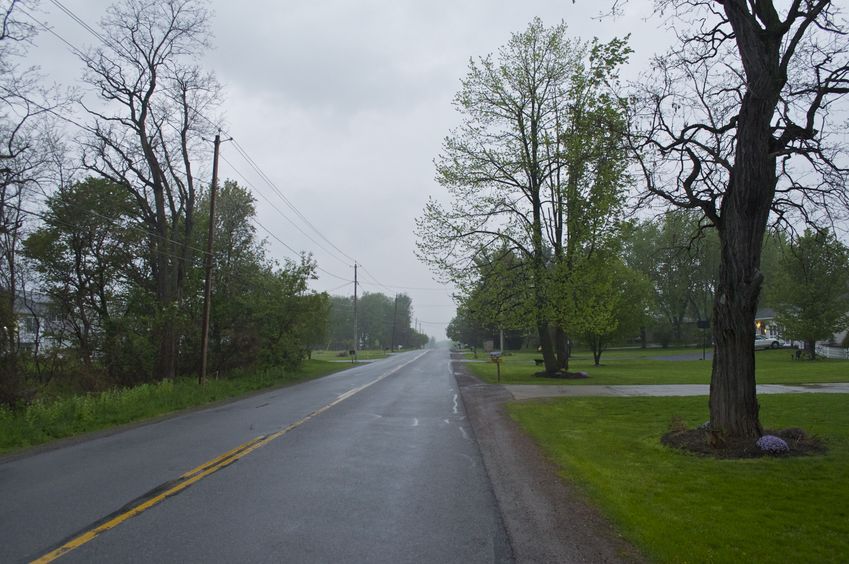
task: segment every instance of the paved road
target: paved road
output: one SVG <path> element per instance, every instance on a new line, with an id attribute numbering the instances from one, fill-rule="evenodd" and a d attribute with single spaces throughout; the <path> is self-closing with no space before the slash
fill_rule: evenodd
<path id="1" fill-rule="evenodd" d="M 60 557 L 65 562 L 511 562 L 511 551 L 481 456 L 465 417 L 446 351 L 407 353 L 306 383 L 72 445 L 0 463 L 0 562 L 29 561 L 78 538 L 98 523 L 110 529 Z M 174 494 L 125 521 L 127 507 L 143 508 L 169 493 Z M 215 458 L 242 445 L 222 460 Z"/>

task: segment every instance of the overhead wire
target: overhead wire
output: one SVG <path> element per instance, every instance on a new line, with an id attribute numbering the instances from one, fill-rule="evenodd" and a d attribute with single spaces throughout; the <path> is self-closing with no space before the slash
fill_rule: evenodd
<path id="1" fill-rule="evenodd" d="M 301 252 L 296 250 L 286 243 L 263 224 L 254 217 L 250 220 L 262 229 L 270 236 L 297 256 L 302 256 Z M 351 283 L 353 281 L 328 271 L 316 264 L 316 268 L 317 270 L 326 274 L 331 277 Z"/>
<path id="2" fill-rule="evenodd" d="M 246 161 L 268 184 L 287 206 L 309 227 L 322 239 L 343 256 L 352 261 L 357 260 L 352 257 L 343 251 L 319 230 L 285 195 L 239 143 L 234 140 L 234 145 Z"/>
<path id="3" fill-rule="evenodd" d="M 270 200 L 262 191 L 258 190 L 254 184 L 229 160 L 224 155 L 219 154 L 220 158 L 229 165 L 232 170 L 246 183 L 248 187 L 252 188 L 252 191 L 260 195 L 279 215 L 285 219 L 296 229 L 309 240 L 316 245 L 331 257 L 347 265 L 347 262 L 339 258 L 320 244 L 302 229 Z"/>
<path id="4" fill-rule="evenodd" d="M 228 160 L 222 156 L 223 160 L 257 193 L 304 236 L 329 256 L 343 263 L 341 256 L 362 267 L 367 276 L 378 286 L 390 291 L 394 289 L 425 291 L 448 291 L 444 288 L 430 288 L 399 286 L 384 284 L 363 265 L 335 244 L 303 214 L 264 171 L 237 140 L 233 138 L 233 145 L 237 152 L 245 161 L 295 215 L 322 240 L 337 252 L 332 252 L 309 235 L 275 205 L 270 200 L 263 192 L 259 190 Z M 123 45 L 114 46 L 112 41 L 105 37 L 59 0 L 48 0 L 90 34 L 107 46 L 127 51 Z M 85 53 L 68 40 L 24 9 L 19 7 L 24 14 L 62 42 L 76 55 L 90 62 L 91 60 Z M 254 218 L 253 221 L 273 238 L 296 255 L 301 255 L 264 225 Z M 49 111 L 81 129 L 88 130 L 89 128 L 58 113 L 42 107 L 45 111 Z M 219 125 L 200 112 L 196 112 L 197 116 L 220 130 Z M 352 281 L 317 266 L 318 270 L 330 276 L 341 280 Z M 372 284 L 360 282 L 360 284 Z"/>
<path id="5" fill-rule="evenodd" d="M 355 261 L 331 241 L 293 204 L 247 152 L 236 140 L 232 138 L 234 146 L 245 161 L 272 189 L 289 208 L 311 229 L 341 255 L 352 261 Z M 264 193 L 248 182 L 246 177 L 237 170 L 229 160 L 223 159 L 261 196 L 282 216 L 295 228 L 328 255 L 341 262 L 346 263 L 333 252 L 329 250 L 319 243 L 302 229 L 266 197 Z M 99 33 L 73 11 L 58 0 L 49 0 L 57 7 L 88 32 L 107 46 L 115 48 L 114 43 Z M 23 13 L 38 24 L 43 29 L 60 40 L 76 55 L 89 62 L 93 61 L 81 49 L 27 11 L 21 8 Z M 194 114 L 218 129 L 220 126 L 200 112 Z M 87 130 L 88 128 L 72 120 L 60 116 L 82 129 Z M 127 51 L 121 44 L 118 48 Z"/>
<path id="6" fill-rule="evenodd" d="M 71 228 L 75 227 L 73 224 L 55 217 L 49 217 L 46 213 L 30 210 L 11 203 L 6 203 L 5 206 L 31 216 L 37 217 L 43 221 L 57 223 Z M 169 239 L 155 233 L 131 225 L 126 228 L 136 231 L 142 232 L 152 237 L 162 240 L 167 243 L 171 243 L 195 250 L 205 255 L 207 251 Z M 179 256 L 167 251 L 161 251 L 161 254 L 177 260 L 182 260 L 186 257 Z M 109 218 L 96 213 L 93 210 L 85 209 L 93 214 L 108 220 Z M 115 226 L 117 223 L 113 221 L 112 225 Z"/>

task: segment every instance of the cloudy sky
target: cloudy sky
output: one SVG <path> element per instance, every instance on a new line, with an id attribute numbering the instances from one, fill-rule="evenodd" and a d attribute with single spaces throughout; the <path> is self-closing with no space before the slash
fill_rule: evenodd
<path id="1" fill-rule="evenodd" d="M 223 144 L 220 175 L 249 185 L 257 197 L 259 222 L 270 230 L 269 247 L 274 257 L 294 257 L 275 237 L 297 250 L 312 251 L 322 270 L 314 289 L 349 296 L 353 291 L 352 257 L 360 264 L 360 292 L 408 293 L 423 331 L 441 340 L 454 311 L 451 289 L 434 282 L 432 274 L 414 258 L 414 223 L 429 196 L 441 197 L 444 191 L 434 180 L 433 158 L 439 153 L 442 140 L 459 121 L 451 102 L 471 59 L 494 52 L 538 15 L 549 26 L 565 20 L 572 34 L 587 39 L 597 36 L 604 40 L 631 33 L 635 54 L 625 76 L 634 78 L 654 53 L 663 48 L 664 34 L 656 19 L 650 19 L 651 1 L 631 0 L 623 18 L 600 20 L 594 17 L 607 2 L 558 0 L 252 0 L 245 2 L 212 0 L 214 47 L 203 62 L 223 83 L 226 131 L 321 234 L 306 226 L 231 145 Z M 68 85 L 77 83 L 82 66 L 58 38 L 42 30 L 28 58 L 53 80 Z M 39 18 L 76 47 L 92 46 L 97 40 L 49 0 L 41 0 Z M 95 28 L 110 2 L 103 0 L 62 0 L 63 5 Z"/>

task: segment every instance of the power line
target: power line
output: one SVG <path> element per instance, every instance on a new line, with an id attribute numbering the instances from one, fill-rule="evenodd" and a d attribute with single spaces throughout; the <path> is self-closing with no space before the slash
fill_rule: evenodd
<path id="1" fill-rule="evenodd" d="M 55 223 L 71 228 L 75 227 L 73 224 L 55 217 L 51 217 L 44 213 L 30 210 L 7 202 L 5 206 L 25 214 L 37 217 L 43 221 Z M 127 225 L 128 229 L 140 232 L 161 240 L 167 243 L 171 243 L 177 245 L 200 252 L 202 254 L 206 254 L 204 250 L 185 244 L 173 240 L 132 225 Z M 160 251 L 160 253 L 171 258 L 183 261 L 184 257 L 165 251 Z M 84 209 L 92 214 L 110 221 L 108 217 L 98 214 L 92 210 Z M 111 220 L 112 227 L 117 226 L 116 220 Z"/>
<path id="2" fill-rule="evenodd" d="M 342 263 L 346 262 L 340 256 L 360 265 L 366 274 L 379 286 L 389 291 L 393 289 L 432 291 L 445 291 L 444 289 L 430 288 L 419 288 L 387 285 L 382 283 L 361 264 L 335 244 L 303 214 L 264 171 L 241 144 L 233 138 L 233 145 L 244 160 L 268 185 L 281 200 L 303 223 L 336 252 L 330 251 L 307 233 L 267 198 L 264 193 L 251 184 L 243 174 L 236 169 L 230 161 L 222 157 L 245 182 L 306 238 L 327 254 Z M 131 54 L 124 45 L 114 42 L 100 33 L 59 0 L 49 0 L 53 4 L 94 37 L 108 47 Z M 19 7 L 24 14 L 62 42 L 76 55 L 89 63 L 95 62 L 78 47 L 24 9 Z M 272 237 L 294 253 L 300 254 L 274 234 L 269 229 L 255 221 L 259 225 Z M 41 108 L 52 113 L 84 130 L 91 129 L 44 107 Z M 221 129 L 219 125 L 200 112 L 194 112 L 198 117 L 215 127 Z M 318 267 L 321 271 L 336 278 L 345 279 Z"/>
<path id="3" fill-rule="evenodd" d="M 330 256 L 340 262 L 347 265 L 347 263 L 325 248 L 302 229 L 270 200 L 264 193 L 258 190 L 250 180 L 225 157 L 221 154 L 221 159 L 225 161 L 238 176 L 256 193 L 261 197 L 282 217 L 287 221 L 309 240 Z"/>
<path id="4" fill-rule="evenodd" d="M 234 146 L 242 157 L 273 190 L 290 209 L 310 228 L 322 239 L 340 254 L 350 260 L 355 261 L 331 241 L 293 204 L 247 152 L 236 140 L 232 138 Z M 308 239 L 330 256 L 343 263 L 346 262 L 324 247 L 296 224 L 292 219 L 287 216 L 260 191 L 248 181 L 246 177 L 237 170 L 230 161 L 222 156 L 223 160 L 240 176 L 282 216 L 294 227 Z M 73 11 L 58 0 L 49 0 L 57 7 L 97 39 L 110 48 L 116 48 L 111 41 L 99 33 Z M 48 32 L 56 37 L 70 48 L 74 54 L 89 62 L 94 62 L 82 50 L 51 28 L 38 20 L 30 13 L 22 9 L 24 13 Z M 196 112 L 197 116 L 215 127 L 219 126 L 200 112 Z M 83 130 L 88 128 L 68 119 Z M 127 52 L 123 45 L 118 45 L 118 48 Z"/>
<path id="5" fill-rule="evenodd" d="M 236 141 L 233 142 L 235 146 L 252 168 L 272 187 L 275 192 L 297 216 L 321 238 L 342 255 L 351 261 L 356 263 L 355 259 L 343 251 L 321 232 L 286 196 L 250 156 L 244 148 Z"/>
<path id="6" fill-rule="evenodd" d="M 111 44 L 108 40 L 81 18 L 59 1 L 57 0 L 50 0 L 50 2 L 59 8 L 86 30 L 105 44 L 111 46 Z"/>
<path id="7" fill-rule="evenodd" d="M 323 291 L 326 293 L 334 292 L 351 284 L 352 282 L 351 283 L 350 281 L 343 284 L 333 288 Z"/>
<path id="8" fill-rule="evenodd" d="M 270 230 L 255 218 L 250 219 L 270 236 L 296 255 L 300 257 L 302 253 L 296 250 L 286 243 Z M 316 264 L 316 269 L 332 277 L 340 280 L 344 280 L 348 283 L 352 282 L 352 281 L 344 277 L 335 274 L 324 269 Z"/>
<path id="9" fill-rule="evenodd" d="M 425 287 L 417 287 L 401 286 L 393 285 L 375 284 L 359 282 L 362 284 L 373 286 L 380 286 L 388 289 L 399 290 L 424 291 L 443 292 L 450 295 L 451 293 L 447 288 Z"/>

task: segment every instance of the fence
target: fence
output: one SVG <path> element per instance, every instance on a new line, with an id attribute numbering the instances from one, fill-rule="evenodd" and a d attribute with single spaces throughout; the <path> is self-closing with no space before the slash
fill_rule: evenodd
<path id="1" fill-rule="evenodd" d="M 844 359 L 849 360 L 849 349 L 847 349 L 822 345 L 816 345 L 816 354 L 821 357 L 832 359 Z"/>

